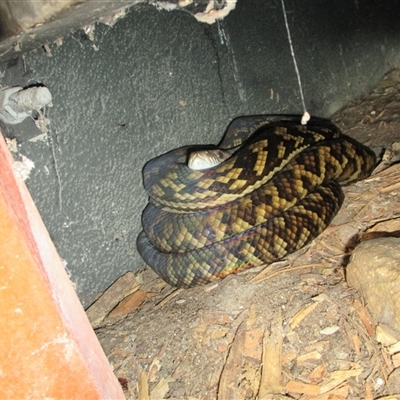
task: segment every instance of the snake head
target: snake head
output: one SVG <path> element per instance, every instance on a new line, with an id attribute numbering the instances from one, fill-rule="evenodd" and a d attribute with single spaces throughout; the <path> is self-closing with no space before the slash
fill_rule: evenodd
<path id="1" fill-rule="evenodd" d="M 202 170 L 211 168 L 222 163 L 232 155 L 232 151 L 228 150 L 216 149 L 212 149 L 208 150 L 197 150 L 190 153 L 189 155 L 187 164 L 190 169 L 195 170 Z"/>

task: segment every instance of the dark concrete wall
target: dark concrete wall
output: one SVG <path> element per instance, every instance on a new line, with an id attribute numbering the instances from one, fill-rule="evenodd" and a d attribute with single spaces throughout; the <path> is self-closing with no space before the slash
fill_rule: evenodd
<path id="1" fill-rule="evenodd" d="M 93 43 L 82 31 L 67 37 L 61 46 L 51 45 L 51 58 L 41 50 L 27 54 L 24 61 L 20 59 L 0 68 L 5 73 L 1 85 L 25 85 L 37 82 L 45 84 L 52 92 L 54 106 L 47 111 L 51 121 L 50 132 L 44 141 L 30 141 L 41 133 L 31 121 L 2 128 L 5 134 L 18 140 L 20 153 L 33 160 L 36 166 L 27 182 L 56 247 L 63 258 L 84 304 L 89 304 L 93 295 L 105 288 L 126 271 L 141 268 L 143 264 L 136 251 L 135 240 L 140 228 L 140 215 L 146 203 L 146 196 L 141 185 L 141 168 L 147 160 L 177 146 L 194 143 L 217 143 L 230 120 L 239 115 L 267 113 L 302 113 L 302 107 L 281 8 L 279 1 L 239 0 L 235 9 L 220 23 L 211 25 L 201 24 L 189 13 L 160 11 L 150 5 L 138 5 L 112 27 L 97 24 Z M 361 0 L 357 2 L 341 1 L 292 1 L 286 0 L 286 9 L 308 110 L 315 115 L 328 116 L 351 100 L 370 90 L 385 73 L 398 63 L 400 56 L 399 8 L 396 1 Z"/>

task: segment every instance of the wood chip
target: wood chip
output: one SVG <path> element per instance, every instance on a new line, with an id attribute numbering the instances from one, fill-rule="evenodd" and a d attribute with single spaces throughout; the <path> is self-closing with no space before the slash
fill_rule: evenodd
<path id="1" fill-rule="evenodd" d="M 148 381 L 151 382 L 156 382 L 158 378 L 158 374 L 162 367 L 162 365 L 160 359 L 164 353 L 166 348 L 166 344 L 164 344 L 160 350 L 158 352 L 150 365 L 148 369 Z"/>
<path id="2" fill-rule="evenodd" d="M 137 386 L 138 394 L 138 399 L 141 400 L 150 400 L 147 376 L 147 372 L 145 371 L 141 371 L 140 374 Z"/>
<path id="3" fill-rule="evenodd" d="M 320 388 L 318 385 L 314 384 L 307 384 L 302 382 L 290 380 L 287 384 L 286 383 L 285 390 L 289 392 L 303 394 L 309 396 L 316 396 L 320 394 Z"/>
<path id="4" fill-rule="evenodd" d="M 233 319 L 231 315 L 229 313 L 216 310 L 200 310 L 198 313 L 199 320 L 198 323 L 200 325 L 212 325 L 216 324 L 219 325 L 223 325 L 232 323 Z"/>
<path id="5" fill-rule="evenodd" d="M 337 387 L 350 378 L 359 376 L 363 371 L 363 368 L 357 368 L 359 369 L 347 370 L 340 370 L 332 372 L 329 376 L 330 381 L 320 387 L 320 392 L 321 394 L 326 393 Z"/>
<path id="6" fill-rule="evenodd" d="M 363 368 L 355 368 L 357 369 L 343 370 L 339 370 L 331 372 L 329 375 L 330 378 L 335 380 L 340 379 L 347 379 L 352 377 L 356 377 L 360 375 L 363 371 Z"/>
<path id="7" fill-rule="evenodd" d="M 173 376 L 169 376 L 166 378 L 162 378 L 157 384 L 151 391 L 150 396 L 150 398 L 155 400 L 160 399 L 164 399 L 167 394 L 169 391 L 169 383 L 176 381 L 171 377 Z"/>
<path id="8" fill-rule="evenodd" d="M 355 299 L 353 304 L 355 308 L 355 309 L 359 316 L 367 332 L 370 337 L 374 337 L 375 335 L 375 331 L 374 326 L 371 321 L 372 321 L 372 318 L 369 313 L 366 309 L 358 299 Z"/>
<path id="9" fill-rule="evenodd" d="M 388 395 L 390 396 L 379 397 L 379 400 L 399 400 L 400 396 L 399 398 L 400 395 Z"/>
<path id="10" fill-rule="evenodd" d="M 113 310 L 109 313 L 108 318 L 114 318 L 123 316 L 128 314 L 137 308 L 146 298 L 148 294 L 139 289 L 133 293 L 124 298 Z"/>
<path id="11" fill-rule="evenodd" d="M 349 323 L 344 320 L 343 323 L 344 329 L 348 339 L 356 355 L 359 356 L 361 353 L 361 341 L 359 336 L 355 330 L 351 327 Z"/>
<path id="12" fill-rule="evenodd" d="M 301 364 L 307 361 L 314 360 L 318 360 L 322 358 L 321 353 L 320 353 L 317 351 L 313 351 L 308 353 L 307 353 L 300 356 L 296 359 L 297 364 Z"/>
<path id="13" fill-rule="evenodd" d="M 365 383 L 365 396 L 364 400 L 374 400 L 374 398 L 371 387 L 368 383 Z"/>
<path id="14" fill-rule="evenodd" d="M 272 393 L 279 393 L 282 388 L 282 350 L 283 338 L 280 331 L 282 324 L 282 319 L 281 312 L 279 312 L 271 323 L 272 327 L 271 333 L 265 330 L 263 342 L 263 365 L 258 398 L 261 400 Z"/>
<path id="15" fill-rule="evenodd" d="M 318 395 L 319 396 L 313 397 L 308 397 L 308 399 L 306 400 L 344 400 L 348 399 L 348 395 L 350 390 L 350 386 L 348 384 L 344 384 L 326 393 Z"/>
<path id="16" fill-rule="evenodd" d="M 381 193 L 386 193 L 400 189 L 400 182 L 398 182 L 382 188 L 380 188 L 377 190 Z"/>
<path id="17" fill-rule="evenodd" d="M 103 320 L 114 308 L 122 300 L 127 296 L 140 289 L 133 272 L 128 272 L 113 283 L 99 298 L 99 299 L 86 310 L 86 313 L 92 325 L 93 329 L 100 327 Z"/>
<path id="18" fill-rule="evenodd" d="M 244 341 L 243 354 L 247 357 L 257 361 L 261 362 L 262 355 L 262 351 L 263 333 L 260 328 L 254 328 L 256 329 L 246 330 L 245 335 Z"/>
<path id="19" fill-rule="evenodd" d="M 311 383 L 319 383 L 322 381 L 326 374 L 327 373 L 326 368 L 324 364 L 322 364 L 318 366 L 311 371 L 308 377 Z"/>
<path id="20" fill-rule="evenodd" d="M 243 360 L 243 351 L 245 336 L 246 323 L 242 321 L 236 333 L 235 338 L 232 344 L 222 371 L 218 389 L 218 400 L 240 400 L 238 396 L 238 388 L 240 381 L 241 372 Z"/>
<path id="21" fill-rule="evenodd" d="M 282 365 L 285 365 L 291 362 L 292 360 L 296 359 L 297 353 L 293 350 L 289 352 L 282 355 Z"/>
<path id="22" fill-rule="evenodd" d="M 352 337 L 352 341 L 351 342 L 356 355 L 359 356 L 361 353 L 361 349 L 362 343 L 359 336 L 356 334 L 355 333 Z"/>
<path id="23" fill-rule="evenodd" d="M 292 317 L 290 321 L 290 325 L 291 329 L 295 329 L 307 315 L 311 313 L 317 307 L 319 303 L 315 302 L 305 307 L 298 312 Z"/>
<path id="24" fill-rule="evenodd" d="M 392 355 L 392 361 L 394 368 L 396 368 L 400 367 L 400 353 L 399 353 Z"/>
<path id="25" fill-rule="evenodd" d="M 398 353 L 396 352 L 400 352 L 400 341 L 392 345 L 388 348 L 388 353 L 392 355 L 393 354 Z"/>

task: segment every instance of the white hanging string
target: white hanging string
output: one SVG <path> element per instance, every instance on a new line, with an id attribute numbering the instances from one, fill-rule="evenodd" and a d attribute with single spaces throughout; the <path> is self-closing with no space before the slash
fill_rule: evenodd
<path id="1" fill-rule="evenodd" d="M 295 55 L 291 37 L 289 25 L 287 20 L 287 16 L 286 11 L 284 0 L 281 0 L 282 7 L 288 38 L 289 43 L 292 57 L 296 73 L 299 86 L 300 94 L 304 113 L 302 117 L 301 122 L 302 125 L 306 125 L 307 123 L 310 119 L 310 115 L 306 109 L 302 85 L 299 71 Z"/>

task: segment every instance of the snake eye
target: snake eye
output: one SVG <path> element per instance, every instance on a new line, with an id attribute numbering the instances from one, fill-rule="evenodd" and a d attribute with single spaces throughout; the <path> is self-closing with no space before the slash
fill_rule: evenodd
<path id="1" fill-rule="evenodd" d="M 224 153 L 220 150 L 219 149 L 216 153 L 218 158 L 222 160 L 224 157 Z"/>

